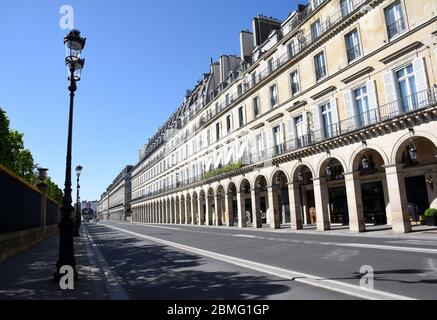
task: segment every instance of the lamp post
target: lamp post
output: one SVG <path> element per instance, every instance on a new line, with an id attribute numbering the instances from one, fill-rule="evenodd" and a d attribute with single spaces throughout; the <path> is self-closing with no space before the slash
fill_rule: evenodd
<path id="1" fill-rule="evenodd" d="M 81 223 L 81 212 L 80 195 L 79 190 L 80 192 L 80 183 L 79 185 L 80 175 L 83 168 L 80 164 L 76 168 L 77 184 L 77 188 L 76 195 L 77 193 L 76 202 L 76 217 L 75 222 L 74 237 L 78 237 L 80 236 L 79 231 Z"/>
<path id="2" fill-rule="evenodd" d="M 69 266 L 73 268 L 75 278 L 78 279 L 74 254 L 73 235 L 74 223 L 73 218 L 74 208 L 72 205 L 71 172 L 72 139 L 73 119 L 73 108 L 75 91 L 77 90 L 76 82 L 80 80 L 81 72 L 83 68 L 85 60 L 80 58 L 83 49 L 85 45 L 86 39 L 80 36 L 80 31 L 76 30 L 72 30 L 64 39 L 64 44 L 66 48 L 67 52 L 65 60 L 66 65 L 69 72 L 68 78 L 69 82 L 70 100 L 68 130 L 65 181 L 63 201 L 61 211 L 61 218 L 58 226 L 60 237 L 58 259 L 56 265 L 56 270 L 54 274 L 54 281 L 58 282 L 63 275 L 60 271 L 62 266 Z"/>

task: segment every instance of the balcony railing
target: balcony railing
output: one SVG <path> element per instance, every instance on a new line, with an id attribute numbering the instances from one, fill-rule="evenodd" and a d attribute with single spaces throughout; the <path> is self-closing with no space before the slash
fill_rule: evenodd
<path id="1" fill-rule="evenodd" d="M 361 50 L 360 45 L 357 45 L 353 47 L 348 49 L 347 52 L 348 63 L 349 62 L 351 62 L 355 60 L 361 56 Z"/>
<path id="2" fill-rule="evenodd" d="M 392 23 L 387 25 L 388 33 L 390 39 L 399 34 L 405 30 L 405 22 L 404 18 L 401 18 Z"/>
<path id="3" fill-rule="evenodd" d="M 343 120 L 328 127 L 317 130 L 309 130 L 307 134 L 295 138 L 261 151 L 251 151 L 247 152 L 243 155 L 242 164 L 247 165 L 254 164 L 271 159 L 275 157 L 313 145 L 330 139 L 392 119 L 405 114 L 432 106 L 437 106 L 437 90 L 435 87 L 430 89 L 419 92 L 371 110 L 364 112 Z M 148 197 L 201 181 L 204 179 L 204 174 L 199 175 L 183 180 L 171 185 L 167 185 L 154 192 L 147 194 Z"/>
<path id="4" fill-rule="evenodd" d="M 261 71 L 249 82 L 245 84 L 244 89 L 240 92 L 235 92 L 229 96 L 230 101 L 236 101 L 241 96 L 254 87 L 273 73 L 279 68 L 291 60 L 304 49 L 312 44 L 320 38 L 333 26 L 345 18 L 344 14 L 344 10 L 341 9 L 334 14 L 326 18 L 322 24 L 321 22 L 320 36 L 313 41 L 311 31 L 306 34 L 302 32 L 298 33 L 297 37 L 298 39 L 297 43 L 292 46 L 291 50 L 281 56 L 272 63 L 271 68 L 268 67 Z M 216 107 L 212 106 L 205 116 L 205 124 L 224 110 L 233 104 L 227 105 L 224 101 Z M 321 0 L 314 9 L 310 4 L 299 14 L 299 22 L 301 22 L 309 16 L 314 10 L 316 8 L 327 0 Z M 354 9 L 349 12 L 350 14 L 358 9 L 366 0 L 352 0 L 349 7 Z M 147 157 L 154 153 L 157 149 L 163 145 L 165 141 L 160 141 L 151 150 L 147 152 L 145 157 Z M 188 122 L 188 118 L 193 119 L 198 112 L 195 112 L 182 120 L 181 129 L 186 126 Z M 163 157 L 175 150 L 169 149 L 161 156 Z M 203 125 L 197 125 L 194 130 L 199 130 Z M 167 140 L 171 139 L 170 135 Z"/>

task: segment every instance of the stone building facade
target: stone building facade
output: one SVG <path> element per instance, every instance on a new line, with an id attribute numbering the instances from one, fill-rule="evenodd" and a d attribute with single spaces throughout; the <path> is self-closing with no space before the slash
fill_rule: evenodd
<path id="1" fill-rule="evenodd" d="M 97 214 L 101 220 L 114 220 L 125 221 L 131 218 L 131 209 L 130 204 L 132 192 L 131 187 L 131 174 L 133 167 L 129 165 L 124 168 L 117 176 L 112 183 L 102 195 L 97 207 Z"/>
<path id="2" fill-rule="evenodd" d="M 321 231 L 338 226 L 349 226 L 351 231 L 361 232 L 373 224 L 385 224 L 402 233 L 411 231 L 411 222 L 428 208 L 437 206 L 437 121 L 437 2 L 432 0 L 313 0 L 293 11 L 285 21 L 259 15 L 253 21 L 253 32 L 243 31 L 240 35 L 241 57 L 223 56 L 210 66 L 210 72 L 203 75 L 193 90 L 188 90 L 183 103 L 141 150 L 139 161 L 132 170 L 132 209 L 134 222 L 148 223 L 207 224 L 276 229 L 288 223 L 293 231 L 309 224 Z"/>

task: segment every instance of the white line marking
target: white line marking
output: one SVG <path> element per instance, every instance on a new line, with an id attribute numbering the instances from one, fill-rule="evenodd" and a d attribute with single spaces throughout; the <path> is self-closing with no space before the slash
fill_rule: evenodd
<path id="1" fill-rule="evenodd" d="M 292 280 L 314 286 L 369 300 L 414 300 L 414 298 L 390 293 L 377 290 L 373 290 L 338 281 L 326 279 L 312 275 L 263 264 L 248 260 L 233 257 L 201 249 L 196 248 L 165 240 L 149 236 L 144 235 L 109 225 L 106 225 L 107 227 L 144 239 L 183 250 L 229 263 L 264 273 L 271 274 L 275 276 L 290 280 Z"/>
<path id="2" fill-rule="evenodd" d="M 378 245 L 370 244 L 350 243 L 335 243 L 334 245 L 340 246 L 351 247 L 367 248 L 376 249 L 386 250 L 397 251 L 415 252 L 424 253 L 437 254 L 437 249 L 420 248 L 414 247 L 402 247 L 396 246 Z"/>
<path id="3" fill-rule="evenodd" d="M 110 267 L 107 263 L 102 254 L 95 244 L 93 239 L 88 231 L 85 226 L 84 229 L 88 240 L 86 243 L 87 251 L 93 253 L 88 255 L 91 263 L 95 265 L 99 265 L 103 272 L 105 276 L 104 283 L 107 290 L 109 294 L 111 300 L 129 300 L 129 297 L 123 287 L 119 283 L 116 276 L 115 272 L 111 271 Z M 94 256 L 97 260 L 97 264 L 94 258 Z"/>

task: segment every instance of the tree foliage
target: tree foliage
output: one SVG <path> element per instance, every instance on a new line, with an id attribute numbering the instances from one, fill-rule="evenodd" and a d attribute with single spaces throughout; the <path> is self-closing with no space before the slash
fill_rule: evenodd
<path id="1" fill-rule="evenodd" d="M 24 134 L 15 130 L 9 129 L 10 122 L 4 110 L 0 107 L 0 163 L 29 182 L 35 185 L 38 183 L 38 175 L 32 154 L 29 150 L 24 148 L 24 142 L 23 138 Z M 48 186 L 48 195 L 57 201 L 61 201 L 62 197 L 62 190 L 48 177 L 46 182 Z"/>

